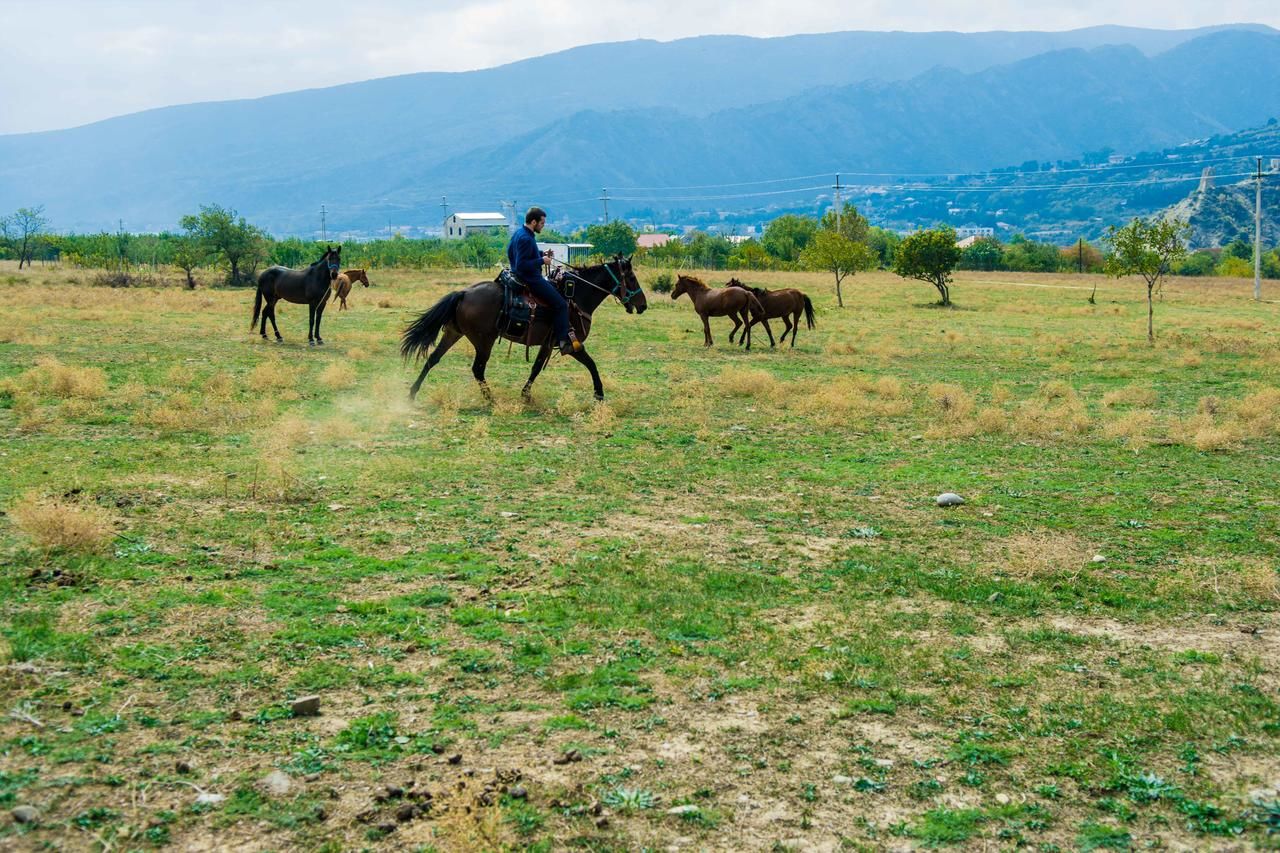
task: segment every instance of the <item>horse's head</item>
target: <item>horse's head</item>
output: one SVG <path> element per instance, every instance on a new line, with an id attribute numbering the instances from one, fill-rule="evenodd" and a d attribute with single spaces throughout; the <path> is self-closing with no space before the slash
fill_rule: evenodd
<path id="1" fill-rule="evenodd" d="M 679 275 L 671 293 L 671 299 L 675 300 L 682 295 L 689 291 L 690 279 L 684 275 Z"/>
<path id="2" fill-rule="evenodd" d="M 347 270 L 343 273 L 353 282 L 360 282 L 366 287 L 370 287 L 370 282 L 368 278 L 365 269 L 355 269 Z"/>
<path id="3" fill-rule="evenodd" d="M 341 244 L 336 247 L 326 245 L 326 250 L 320 261 L 327 264 L 330 282 L 336 280 L 341 266 Z"/>
<path id="4" fill-rule="evenodd" d="M 727 287 L 733 287 L 745 289 L 748 289 L 747 286 L 735 277 L 733 277 L 724 285 Z"/>
<path id="5" fill-rule="evenodd" d="M 617 289 L 622 291 L 618 295 L 628 313 L 642 314 L 647 308 L 647 298 L 634 271 L 631 258 L 619 255 L 610 263 L 617 270 L 620 284 Z"/>

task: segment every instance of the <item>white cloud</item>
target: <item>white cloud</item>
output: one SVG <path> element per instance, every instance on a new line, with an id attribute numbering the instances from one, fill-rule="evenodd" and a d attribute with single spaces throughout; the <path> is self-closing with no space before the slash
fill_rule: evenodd
<path id="1" fill-rule="evenodd" d="M 1186 1 L 1134 0 L 1122 5 L 1110 0 L 1055 0 L 1051 2 L 884 0 L 845 2 L 829 0 L 737 0 L 522 0 L 371 0 L 359 4 L 335 0 L 227 0 L 217 5 L 191 0 L 43 0 L 20 5 L 16 0 L 2 0 L 10 67 L 23 69 L 0 97 L 0 133 L 63 127 L 166 104 L 248 97 L 424 70 L 471 70 L 591 43 L 639 38 L 672 39 L 710 33 L 768 36 L 853 29 L 954 30 L 1022 29 L 1058 30 L 1106 23 L 1171 28 L 1249 21 L 1280 27 L 1280 5 L 1271 0 Z"/>

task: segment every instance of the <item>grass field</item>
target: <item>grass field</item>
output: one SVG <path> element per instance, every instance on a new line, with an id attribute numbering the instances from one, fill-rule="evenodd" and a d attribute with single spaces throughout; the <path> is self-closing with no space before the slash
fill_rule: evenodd
<path id="1" fill-rule="evenodd" d="M 305 307 L 281 307 L 282 346 L 249 335 L 250 292 L 98 288 L 82 270 L 0 268 L 0 562 L 0 847 L 76 849 L 543 849 L 871 850 L 947 846 L 1051 850 L 1280 848 L 1280 334 L 1275 303 L 1253 303 L 1246 282 L 1171 281 L 1156 309 L 1156 345 L 1147 345 L 1142 285 L 1104 280 L 1090 306 L 1091 279 L 964 274 L 954 284 L 955 310 L 931 308 L 932 288 L 883 274 L 858 275 L 839 310 L 827 278 L 800 274 L 755 274 L 752 284 L 801 286 L 815 297 L 818 326 L 793 349 L 731 348 L 723 320 L 708 351 L 690 304 L 653 293 L 643 317 L 603 305 L 589 344 L 605 378 L 608 403 L 593 407 L 586 371 L 557 358 L 523 406 L 524 353 L 501 351 L 488 370 L 497 403 L 481 402 L 465 343 L 444 359 L 413 406 L 395 344 L 406 319 L 476 273 L 377 273 L 344 314 L 327 311 L 323 350 L 305 347 Z M 293 717 L 292 699 L 320 695 L 320 716 Z M 39 810 L 33 825 L 6 817 L 20 804 Z M 967 499 L 951 511 L 933 504 L 944 490 Z"/>

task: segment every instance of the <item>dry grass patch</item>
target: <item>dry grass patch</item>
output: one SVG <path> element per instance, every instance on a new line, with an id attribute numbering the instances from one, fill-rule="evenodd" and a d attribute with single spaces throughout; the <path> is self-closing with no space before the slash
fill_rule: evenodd
<path id="1" fill-rule="evenodd" d="M 296 382 L 298 374 L 295 368 L 289 367 L 275 358 L 260 362 L 249 374 L 249 386 L 258 390 L 291 388 Z"/>
<path id="2" fill-rule="evenodd" d="M 327 387 L 334 389 L 348 388 L 355 384 L 356 376 L 356 371 L 344 362 L 334 362 L 325 367 L 319 375 L 319 381 Z"/>
<path id="3" fill-rule="evenodd" d="M 7 513 L 16 527 L 30 538 L 38 547 L 48 550 L 63 550 L 84 553 L 101 553 L 114 536 L 111 520 L 104 510 L 94 505 L 81 504 L 28 492 Z"/>
<path id="4" fill-rule="evenodd" d="M 1238 602 L 1243 598 L 1255 602 L 1275 603 L 1280 600 L 1280 567 L 1274 559 L 1255 557 L 1234 558 L 1218 556 L 1184 558 L 1161 570 L 1156 589 L 1160 596 L 1195 594 L 1211 594 L 1214 599 Z"/>
<path id="5" fill-rule="evenodd" d="M 1272 388 L 1264 388 L 1243 398 L 1232 407 L 1234 415 L 1240 422 L 1245 433 L 1253 437 L 1264 437 L 1280 432 L 1280 389 Z"/>
<path id="6" fill-rule="evenodd" d="M 714 381 L 723 394 L 733 397 L 742 397 L 773 396 L 779 384 L 772 374 L 762 369 L 731 367 L 725 367 Z"/>
<path id="7" fill-rule="evenodd" d="M 1137 409 L 1104 424 L 1103 433 L 1107 438 L 1123 442 L 1132 450 L 1139 451 L 1150 445 L 1156 438 L 1156 417 L 1153 411 L 1146 409 Z"/>
<path id="8" fill-rule="evenodd" d="M 1028 579 L 1073 582 L 1088 569 L 1094 551 L 1079 537 L 1060 531 L 1038 531 L 1040 532 L 1018 534 L 993 543 L 986 552 L 987 567 L 990 572 L 1020 579 Z"/>
<path id="9" fill-rule="evenodd" d="M 1109 409 L 1119 406 L 1136 406 L 1144 408 L 1151 408 L 1157 402 L 1158 396 L 1153 388 L 1132 385 L 1106 392 L 1102 398 L 1102 405 Z"/>
<path id="10" fill-rule="evenodd" d="M 106 372 L 96 367 L 77 367 L 66 365 L 53 357 L 43 357 L 37 361 L 36 366 L 23 373 L 17 380 L 17 387 L 36 393 L 66 399 L 70 398 L 99 399 L 106 394 L 108 386 Z"/>
<path id="11" fill-rule="evenodd" d="M 928 390 L 928 398 L 933 408 L 933 425 L 925 433 L 928 438 L 966 437 L 974 434 L 979 426 L 971 418 L 975 405 L 973 396 L 960 386 L 946 383 L 933 383 Z"/>

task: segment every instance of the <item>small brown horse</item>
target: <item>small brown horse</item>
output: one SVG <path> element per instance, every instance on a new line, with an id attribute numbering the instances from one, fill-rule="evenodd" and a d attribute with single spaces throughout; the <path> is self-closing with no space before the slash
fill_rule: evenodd
<path id="1" fill-rule="evenodd" d="M 401 339 L 401 352 L 406 359 L 431 353 L 410 391 L 410 400 L 415 398 L 428 373 L 454 344 L 465 336 L 476 349 L 472 371 L 484 397 L 492 403 L 493 397 L 485 379 L 485 370 L 493 345 L 500 336 L 515 342 L 541 346 L 521 395 L 528 400 L 532 385 L 552 354 L 550 311 L 539 304 L 525 336 L 518 338 L 498 333 L 496 326 L 503 300 L 502 286 L 494 281 L 485 281 L 447 295 L 404 330 Z M 592 312 L 609 296 L 617 297 L 629 313 L 644 313 L 648 303 L 633 270 L 630 259 L 619 256 L 605 264 L 564 270 L 560 288 L 570 300 L 570 321 L 579 341 L 585 344 L 591 327 Z M 570 355 L 590 371 L 596 400 L 604 400 L 604 390 L 595 362 L 583 348 Z M 432 348 L 443 329 L 440 344 Z"/>
<path id="2" fill-rule="evenodd" d="M 258 280 L 251 330 L 261 317 L 260 335 L 266 340 L 266 322 L 270 319 L 277 341 L 282 341 L 275 318 L 275 305 L 280 299 L 299 304 L 308 304 L 309 311 L 308 343 L 313 346 L 323 344 L 320 334 L 321 317 L 328 300 L 332 281 L 337 278 L 341 260 L 341 244 L 336 249 L 328 245 L 322 257 L 303 271 L 281 266 L 272 266 L 261 273 Z"/>
<path id="3" fill-rule="evenodd" d="M 808 296 L 796 289 L 769 290 L 761 288 L 749 287 L 734 277 L 725 286 L 748 290 L 757 297 L 764 309 L 763 317 L 758 315 L 751 319 L 751 324 L 760 323 L 764 325 L 772 346 L 774 346 L 774 339 L 767 319 L 782 318 L 786 327 L 777 343 L 785 342 L 788 332 L 791 332 L 791 346 L 794 347 L 796 334 L 800 324 L 801 313 L 803 312 L 809 329 L 815 329 L 815 318 L 813 305 Z"/>
<path id="4" fill-rule="evenodd" d="M 712 289 L 699 279 L 691 276 L 680 275 L 670 297 L 674 300 L 683 294 L 688 294 L 704 325 L 704 346 L 709 347 L 713 345 L 709 322 L 709 318 L 715 316 L 729 316 L 733 321 L 734 327 L 730 335 L 730 341 L 739 328 L 745 328 L 744 334 L 746 349 L 750 349 L 751 340 L 750 329 L 751 323 L 750 314 L 762 315 L 764 309 L 756 296 L 749 291 L 737 288 Z"/>
<path id="5" fill-rule="evenodd" d="M 365 269 L 350 269 L 340 273 L 334 281 L 332 288 L 332 294 L 329 301 L 336 299 L 340 300 L 339 311 L 347 309 L 346 297 L 349 295 L 353 282 L 361 282 L 367 289 L 370 285 Z"/>

